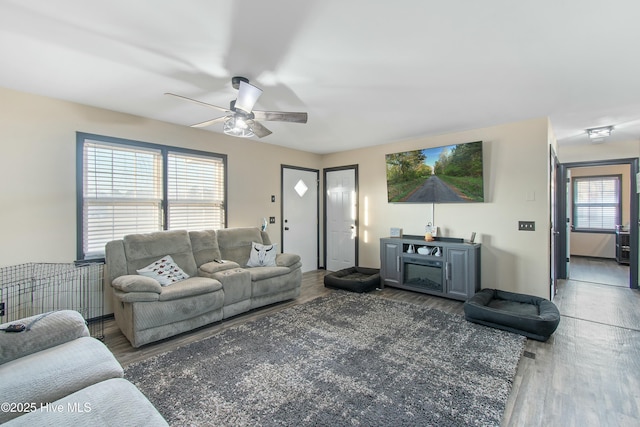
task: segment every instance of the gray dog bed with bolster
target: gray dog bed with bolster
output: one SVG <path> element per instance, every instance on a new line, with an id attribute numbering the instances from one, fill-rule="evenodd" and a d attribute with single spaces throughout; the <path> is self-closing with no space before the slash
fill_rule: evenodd
<path id="1" fill-rule="evenodd" d="M 327 274 L 324 278 L 324 283 L 325 287 L 341 289 L 362 293 L 374 290 L 379 286 L 380 280 L 379 269 L 359 267 L 351 267 Z"/>
<path id="2" fill-rule="evenodd" d="M 483 289 L 465 302 L 464 307 L 465 317 L 468 321 L 516 333 L 540 341 L 546 341 L 556 329 L 560 321 L 560 314 L 558 308 L 549 300 L 534 296 L 492 289 Z"/>

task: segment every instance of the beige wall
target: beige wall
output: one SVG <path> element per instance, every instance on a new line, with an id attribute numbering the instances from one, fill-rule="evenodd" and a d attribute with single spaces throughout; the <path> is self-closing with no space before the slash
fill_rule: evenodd
<path id="1" fill-rule="evenodd" d="M 632 158 L 636 158 L 640 157 L 640 139 L 633 140 L 631 139 L 619 142 L 611 142 L 607 141 L 599 144 L 590 143 L 584 144 L 577 144 L 561 145 L 559 149 L 558 156 L 560 163 L 569 163 Z"/>
<path id="2" fill-rule="evenodd" d="M 0 194 L 3 208 L 0 224 L 0 267 L 28 262 L 70 262 L 76 258 L 76 224 L 75 135 L 77 131 L 228 154 L 228 223 L 229 227 L 259 225 L 263 216 L 276 216 L 277 224 L 268 228 L 274 242 L 280 242 L 280 202 L 270 203 L 270 194 L 280 195 L 280 166 L 286 164 L 317 169 L 354 164 L 359 164 L 360 219 L 368 218 L 368 224 L 361 223 L 360 266 L 379 267 L 379 238 L 389 235 L 389 227 L 403 227 L 405 234 L 423 234 L 426 222 L 433 221 L 439 226 L 441 235 L 468 238 L 473 231 L 477 232 L 477 241 L 482 243 L 482 286 L 549 297 L 549 251 L 548 154 L 550 138 L 548 119 L 538 119 L 475 130 L 423 138 L 323 156 L 283 148 L 260 141 L 244 140 L 204 131 L 42 97 L 0 89 L 3 109 L 0 119 L 0 140 L 4 155 L 0 160 Z M 386 203 L 385 154 L 393 152 L 466 142 L 484 140 L 485 178 L 485 203 L 474 204 L 402 205 Z M 536 232 L 522 232 L 517 230 L 517 220 L 536 221 Z"/>
<path id="3" fill-rule="evenodd" d="M 402 227 L 405 234 L 424 234 L 424 226 L 431 220 L 439 227 L 441 235 L 468 239 L 472 232 L 477 232 L 476 241 L 482 243 L 482 286 L 549 297 L 549 229 L 548 176 L 549 136 L 547 119 L 537 119 L 475 130 L 400 142 L 324 156 L 322 166 L 326 168 L 359 163 L 359 201 L 360 233 L 359 262 L 361 266 L 379 267 L 379 238 L 389 236 L 389 227 Z M 386 195 L 385 154 L 396 152 L 468 142 L 484 140 L 485 203 L 469 204 L 388 204 Z M 517 231 L 518 220 L 536 221 L 536 232 Z"/>
<path id="4" fill-rule="evenodd" d="M 2 111 L 0 115 L 0 139 L 3 155 L 0 159 L 0 195 L 2 202 L 0 213 L 0 267 L 30 262 L 71 262 L 76 259 L 76 131 L 228 154 L 228 227 L 259 226 L 263 217 L 276 216 L 277 224 L 269 226 L 269 234 L 274 242 L 280 242 L 280 201 L 271 204 L 270 195 L 280 195 L 280 164 L 286 164 L 319 169 L 321 159 L 319 155 L 279 147 L 260 141 L 244 140 L 202 130 L 155 121 L 133 116 L 0 88 Z"/>

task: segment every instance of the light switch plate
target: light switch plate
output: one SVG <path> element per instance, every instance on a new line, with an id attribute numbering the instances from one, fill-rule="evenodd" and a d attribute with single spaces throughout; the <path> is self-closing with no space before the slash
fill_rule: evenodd
<path id="1" fill-rule="evenodd" d="M 535 221 L 519 221 L 518 223 L 518 227 L 519 231 L 535 231 Z"/>

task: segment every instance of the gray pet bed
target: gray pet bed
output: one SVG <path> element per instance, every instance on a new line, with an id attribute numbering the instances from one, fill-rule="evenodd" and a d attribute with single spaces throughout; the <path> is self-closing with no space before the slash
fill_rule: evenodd
<path id="1" fill-rule="evenodd" d="M 351 267 L 327 274 L 324 278 L 324 283 L 325 287 L 341 289 L 362 293 L 363 292 L 368 292 L 375 289 L 379 286 L 380 280 L 379 269 L 356 267 Z"/>
<path id="2" fill-rule="evenodd" d="M 484 289 L 477 293 L 464 304 L 465 317 L 468 321 L 516 333 L 540 341 L 546 341 L 556 329 L 560 321 L 560 314 L 558 308 L 549 300 L 534 296 L 491 289 Z"/>

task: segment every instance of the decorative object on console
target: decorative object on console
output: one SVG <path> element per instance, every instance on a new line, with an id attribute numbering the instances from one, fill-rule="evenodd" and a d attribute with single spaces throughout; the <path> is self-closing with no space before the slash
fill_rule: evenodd
<path id="1" fill-rule="evenodd" d="M 427 255 L 429 255 L 431 252 L 429 248 L 425 246 L 419 246 L 417 250 L 418 254 Z"/>
<path id="2" fill-rule="evenodd" d="M 402 237 L 402 228 L 391 228 L 390 231 L 390 237 Z"/>
<path id="3" fill-rule="evenodd" d="M 386 169 L 388 200 L 389 203 L 457 203 L 484 202 L 483 165 L 483 148 L 482 141 L 477 141 L 447 146 L 429 148 L 386 155 Z"/>

